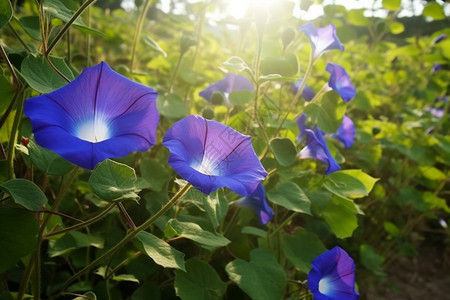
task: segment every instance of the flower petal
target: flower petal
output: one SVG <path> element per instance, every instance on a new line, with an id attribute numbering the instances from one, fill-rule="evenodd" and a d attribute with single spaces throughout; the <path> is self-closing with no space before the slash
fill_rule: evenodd
<path id="1" fill-rule="evenodd" d="M 328 63 L 326 67 L 326 71 L 330 73 L 329 86 L 338 93 L 345 102 L 347 102 L 354 98 L 356 94 L 356 89 L 351 83 L 350 79 L 345 69 L 341 66 L 332 63 Z"/>
<path id="2" fill-rule="evenodd" d="M 312 56 L 314 60 L 321 56 L 324 52 L 335 49 L 344 50 L 344 47 L 339 40 L 336 34 L 336 30 L 335 25 L 331 24 L 325 27 L 317 28 L 311 23 L 307 23 L 299 27 L 298 29 L 304 32 L 310 40 L 312 49 Z"/>
<path id="3" fill-rule="evenodd" d="M 325 174 L 329 174 L 336 171 L 341 169 L 330 152 L 327 145 L 322 132 L 318 129 L 316 129 L 317 133 L 310 129 L 305 129 L 305 133 L 307 134 L 306 143 L 306 147 L 303 148 L 297 156 L 302 159 L 308 158 L 315 159 L 319 160 L 325 163 L 329 167 L 325 170 Z"/>
<path id="4" fill-rule="evenodd" d="M 251 144 L 250 137 L 241 134 L 233 129 L 218 122 L 205 119 L 199 116 L 191 115 L 175 123 L 166 133 L 163 139 L 163 145 L 170 150 L 169 163 L 179 175 L 205 194 L 209 193 L 221 187 L 227 187 L 244 196 L 250 195 L 256 188 L 260 181 L 264 179 L 267 174 L 256 155 Z"/>
<path id="5" fill-rule="evenodd" d="M 353 121 L 347 116 L 345 114 L 341 125 L 338 129 L 336 133 L 332 135 L 332 137 L 338 139 L 346 148 L 350 148 L 354 142 L 355 137 L 356 133 L 355 127 Z"/>
<path id="6" fill-rule="evenodd" d="M 233 91 L 240 90 L 249 90 L 253 92 L 254 88 L 250 81 L 244 76 L 237 74 L 232 73 L 228 73 L 225 78 L 217 82 L 212 84 L 205 89 L 200 92 L 199 95 L 208 101 L 211 101 L 211 97 L 213 93 L 219 91 L 225 94 L 229 94 Z"/>
<path id="7" fill-rule="evenodd" d="M 306 86 L 303 89 L 302 93 L 302 97 L 308 102 L 312 100 L 316 94 L 310 87 Z M 294 94 L 296 94 L 298 91 L 302 83 L 303 79 L 300 79 L 292 84 L 292 89 Z"/>
<path id="8" fill-rule="evenodd" d="M 299 129 L 299 134 L 297 137 L 297 141 L 301 141 L 303 139 L 305 132 L 306 129 L 310 129 L 309 128 L 306 124 L 307 114 L 305 114 L 303 113 L 296 121 L 296 123 Z"/>
<path id="9" fill-rule="evenodd" d="M 262 184 L 260 183 L 255 190 L 250 196 L 242 198 L 235 202 L 239 206 L 251 209 L 255 211 L 258 214 L 260 222 L 263 225 L 270 221 L 274 214 L 273 210 L 271 209 L 266 200 L 265 195 L 265 190 Z"/>
<path id="10" fill-rule="evenodd" d="M 308 275 L 308 287 L 313 294 L 315 299 L 338 299 L 347 300 L 356 299 L 360 296 L 355 290 L 354 286 L 355 278 L 355 268 L 353 259 L 341 248 L 337 246 L 332 249 L 316 257 L 312 262 L 312 268 Z"/>
<path id="11" fill-rule="evenodd" d="M 156 101 L 157 93 L 152 89 L 134 82 L 112 70 L 106 63 L 102 62 L 98 65 L 87 68 L 73 81 L 65 86 L 51 93 L 29 99 L 25 103 L 25 113 L 30 119 L 37 143 L 44 147 L 56 152 L 73 163 L 88 169 L 93 169 L 97 163 L 107 158 L 119 157 L 124 156 L 134 151 L 145 151 L 155 143 L 159 115 L 156 108 Z"/>

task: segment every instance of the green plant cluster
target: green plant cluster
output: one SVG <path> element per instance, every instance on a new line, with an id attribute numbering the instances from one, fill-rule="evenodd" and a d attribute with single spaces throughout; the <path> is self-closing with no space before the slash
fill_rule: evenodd
<path id="1" fill-rule="evenodd" d="M 307 85 L 317 91 L 327 82 L 326 63 L 331 60 L 345 67 L 357 91 L 356 97 L 345 105 L 335 92 L 329 92 L 312 105 L 293 100 L 292 83 L 302 77 L 309 63 L 311 47 L 308 39 L 296 28 L 306 22 L 292 16 L 293 2 L 280 0 L 268 10 L 253 8 L 242 21 L 216 14 L 224 4 L 220 1 L 183 2 L 183 13 L 162 12 L 158 1 L 144 0 L 132 11 L 102 9 L 90 0 L 27 0 L 18 5 L 17 1 L 0 0 L 0 272 L 1 276 L 0 299 L 176 299 L 308 299 L 312 297 L 305 283 L 313 258 L 338 244 L 347 250 L 356 262 L 356 279 L 361 296 L 376 280 L 386 278 L 385 268 L 401 256 L 417 256 L 424 241 L 448 247 L 450 231 L 445 224 L 450 221 L 450 126 L 449 89 L 450 31 L 444 27 L 417 36 L 397 16 L 402 1 L 382 1 L 388 13 L 387 18 L 368 18 L 359 10 L 350 10 L 338 5 L 325 6 L 325 15 L 313 22 L 323 27 L 333 22 L 346 51 L 328 51 L 313 65 Z M 102 162 L 92 171 L 79 168 L 34 142 L 29 120 L 23 114 L 23 103 L 28 98 L 58 89 L 77 77 L 82 70 L 103 60 L 119 73 L 158 91 L 157 107 L 161 116 L 157 142 L 149 151 Z M 192 113 L 221 122 L 252 138 L 253 147 L 269 174 L 264 183 L 267 198 L 276 215 L 267 225 L 261 226 L 255 213 L 232 204 L 241 197 L 225 188 L 207 195 L 187 186 L 167 163 L 169 152 L 161 143 L 164 133 L 178 120 Z M 319 161 L 295 157 L 304 145 L 297 143 L 298 129 L 294 119 L 305 110 L 326 133 L 336 132 L 345 113 L 354 120 L 357 133 L 355 144 L 348 150 L 333 139 L 327 139 L 329 149 L 343 169 L 324 176 L 324 165 Z M 198 95 L 201 90 L 223 78 L 226 71 L 247 75 L 256 91 L 230 94 L 230 106 L 210 103 Z M 448 21 L 442 5 L 432 1 L 422 12 L 429 25 Z M 433 40 L 445 32 L 449 37 L 437 43 Z M 146 230 L 135 231 L 149 220 L 153 221 Z M 434 63 L 442 64 L 439 71 L 431 72 Z M 433 115 L 433 109 L 442 110 L 442 116 Z"/>

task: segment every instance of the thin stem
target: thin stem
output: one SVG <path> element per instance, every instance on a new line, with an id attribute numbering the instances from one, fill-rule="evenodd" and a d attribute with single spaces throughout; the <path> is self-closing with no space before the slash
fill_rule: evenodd
<path id="1" fill-rule="evenodd" d="M 282 229 L 287 226 L 298 213 L 297 212 L 293 212 L 290 216 L 283 221 L 275 230 L 270 233 L 269 237 L 271 237 L 273 236 Z"/>
<path id="2" fill-rule="evenodd" d="M 175 82 L 175 78 L 176 78 L 180 68 L 182 60 L 183 60 L 184 54 L 180 54 L 180 56 L 177 62 L 177 64 L 175 68 L 174 72 L 171 79 L 168 91 L 169 94 L 172 93 L 173 89 L 173 86 Z"/>
<path id="3" fill-rule="evenodd" d="M 46 57 L 48 55 L 56 45 L 65 33 L 70 27 L 73 23 L 84 11 L 90 5 L 97 0 L 88 0 L 82 4 L 72 17 L 65 25 L 53 40 L 49 46 L 48 47 L 44 52 Z"/>
<path id="4" fill-rule="evenodd" d="M 14 68 L 11 63 L 4 49 L 2 44 L 0 42 L 0 49 L 1 55 L 4 59 L 10 71 L 13 78 L 13 83 L 16 88 L 20 88 L 22 86 L 15 72 Z"/>
<path id="5" fill-rule="evenodd" d="M 78 224 L 63 229 L 58 231 L 52 232 L 43 236 L 44 239 L 47 239 L 53 236 L 58 235 L 63 233 L 81 228 L 96 222 L 100 220 L 110 211 L 115 207 L 114 203 L 109 206 L 102 212 L 96 216 L 88 220 Z"/>
<path id="6" fill-rule="evenodd" d="M 132 230 L 135 230 L 136 228 L 136 226 L 134 222 L 130 216 L 121 202 L 119 202 L 118 201 L 117 206 L 121 212 L 123 216 L 123 217 L 128 225 L 129 225 Z"/>
<path id="7" fill-rule="evenodd" d="M 141 225 L 137 227 L 133 230 L 128 233 L 124 238 L 98 258 L 92 261 L 91 263 L 75 274 L 64 283 L 62 288 L 63 290 L 67 288 L 69 284 L 82 275 L 90 270 L 103 260 L 111 255 L 121 248 L 130 241 L 140 232 L 146 229 L 152 225 L 158 218 L 172 208 L 177 201 L 186 194 L 192 185 L 188 183 L 181 189 L 154 215 Z"/>
<path id="8" fill-rule="evenodd" d="M 13 108 L 18 96 L 19 96 L 20 93 L 18 92 L 16 92 L 13 97 L 13 98 L 10 103 L 6 110 L 2 116 L 0 120 L 0 128 L 2 128 L 8 117 Z"/>
<path id="9" fill-rule="evenodd" d="M 8 26 L 11 31 L 16 38 L 24 47 L 27 51 L 28 52 L 32 52 L 32 51 L 28 46 L 23 40 L 11 24 L 12 23 L 8 23 Z"/>
<path id="10" fill-rule="evenodd" d="M 46 60 L 52 69 L 61 77 L 66 81 L 69 83 L 70 83 L 70 80 L 55 67 L 47 55 L 44 56 Z"/>
<path id="11" fill-rule="evenodd" d="M 151 1 L 152 0 L 146 0 L 144 4 L 140 15 L 138 21 L 136 28 L 135 34 L 132 46 L 131 58 L 130 67 L 130 77 L 132 78 L 133 77 L 135 58 L 136 50 L 138 42 L 140 38 L 140 35 L 142 30 L 143 22 L 147 14 Z"/>
<path id="12" fill-rule="evenodd" d="M 18 138 L 19 128 L 23 112 L 24 101 L 25 97 L 24 98 L 24 93 L 21 93 L 21 97 L 19 98 L 19 102 L 17 107 L 10 138 L 8 146 L 8 151 L 7 155 L 8 163 L 8 178 L 11 179 L 15 178 L 14 169 L 15 149 Z"/>
<path id="13" fill-rule="evenodd" d="M 87 43 L 86 41 L 87 46 L 86 53 L 87 61 L 86 63 L 88 68 L 91 64 L 91 35 L 89 34 L 87 34 Z M 88 17 L 87 23 L 87 25 L 90 29 L 91 25 L 91 16 L 92 12 L 91 11 L 91 7 L 89 6 L 87 10 Z"/>

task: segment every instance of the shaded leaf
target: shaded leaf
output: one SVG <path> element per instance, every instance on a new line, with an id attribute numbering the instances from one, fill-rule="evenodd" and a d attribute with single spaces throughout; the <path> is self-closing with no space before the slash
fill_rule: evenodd
<path id="1" fill-rule="evenodd" d="M 0 28 L 9 23 L 13 13 L 12 8 L 11 2 L 8 0 L 0 0 Z"/>
<path id="2" fill-rule="evenodd" d="M 31 159 L 33 163 L 38 169 L 47 174 L 52 175 L 63 175 L 69 172 L 73 168 L 73 164 L 72 164 L 63 158 L 58 154 L 52 151 L 42 147 L 37 144 L 32 140 L 30 140 L 28 145 L 29 153 Z"/>
<path id="3" fill-rule="evenodd" d="M 0 185 L 0 189 L 4 191 L 11 196 L 14 202 L 32 211 L 41 211 L 42 207 L 48 202 L 47 198 L 45 195 L 37 185 L 29 180 L 16 178 L 2 183 Z"/>
<path id="4" fill-rule="evenodd" d="M 157 98 L 157 108 L 160 114 L 168 118 L 181 118 L 187 116 L 189 113 L 189 109 L 183 100 L 175 94 L 171 94 L 167 95 L 162 95 Z"/>
<path id="5" fill-rule="evenodd" d="M 295 146 L 290 139 L 284 138 L 274 138 L 270 143 L 270 147 L 275 156 L 276 159 L 280 165 L 284 167 L 288 167 L 292 165 L 295 161 L 297 152 L 296 151 Z"/>
<path id="6" fill-rule="evenodd" d="M 291 182 L 286 182 L 277 185 L 274 189 L 270 190 L 267 194 L 267 198 L 272 202 L 276 204 L 284 207 L 290 210 L 298 212 L 307 214 L 311 215 L 310 208 L 311 204 L 310 201 L 304 192 L 295 183 Z"/>

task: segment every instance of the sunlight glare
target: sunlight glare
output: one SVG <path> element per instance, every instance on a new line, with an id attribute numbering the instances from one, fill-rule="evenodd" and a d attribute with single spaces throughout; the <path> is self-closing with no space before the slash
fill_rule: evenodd
<path id="1" fill-rule="evenodd" d="M 268 7 L 273 4 L 277 2 L 277 0 L 229 0 L 227 4 L 226 14 L 227 14 L 237 19 L 243 19 L 246 15 L 248 8 L 256 5 L 259 7 L 266 6 Z"/>

